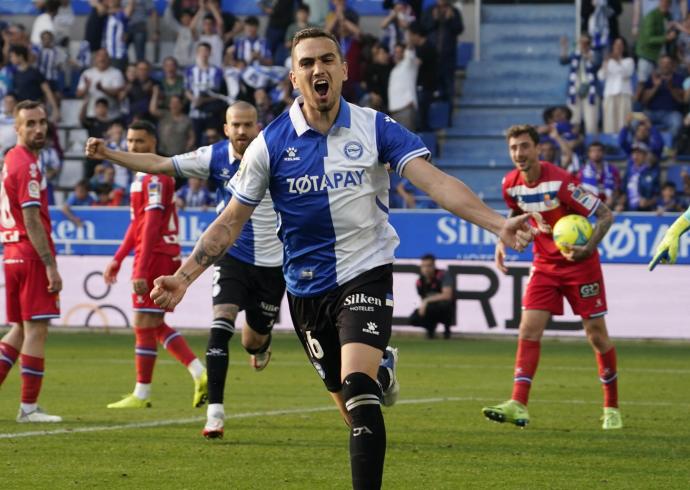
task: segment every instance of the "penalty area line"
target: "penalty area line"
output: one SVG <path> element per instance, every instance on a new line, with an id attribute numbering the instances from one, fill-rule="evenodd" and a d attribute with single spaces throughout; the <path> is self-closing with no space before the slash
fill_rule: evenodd
<path id="1" fill-rule="evenodd" d="M 100 432 L 183 425 L 206 421 L 204 416 L 177 419 L 159 420 L 112 425 L 66 428 L 9 433 L 0 433 L 0 439 L 13 439 L 59 435 Z M 239 413 L 227 415 L 225 420 L 293 415 L 331 411 L 337 410 L 334 405 L 325 406 Z M 494 402 L 497 398 L 475 397 L 434 397 L 432 398 L 408 399 L 400 399 L 396 405 L 411 405 L 454 402 Z M 660 407 L 676 406 L 680 402 L 636 401 L 623 401 L 622 406 L 637 406 Z M 600 401 L 574 400 L 537 400 L 533 403 L 542 404 L 587 405 L 600 404 Z"/>

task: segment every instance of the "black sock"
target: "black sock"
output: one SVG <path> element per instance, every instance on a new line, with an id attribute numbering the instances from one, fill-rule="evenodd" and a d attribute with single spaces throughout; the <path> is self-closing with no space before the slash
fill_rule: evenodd
<path id="1" fill-rule="evenodd" d="M 272 334 L 270 333 L 269 333 L 267 338 L 263 345 L 256 349 L 245 347 L 246 352 L 252 355 L 263 353 L 267 351 L 267 350 L 270 346 L 272 338 Z M 246 327 L 244 328 L 248 328 L 250 327 Z"/>
<path id="2" fill-rule="evenodd" d="M 346 407 L 352 419 L 352 424 L 350 432 L 350 452 L 352 479 L 353 490 L 372 490 L 381 488 L 386 446 L 386 437 L 384 421 L 380 406 L 381 391 L 379 385 L 366 374 L 358 372 L 349 374 L 344 380 L 342 392 Z"/>
<path id="3" fill-rule="evenodd" d="M 206 361 L 208 380 L 208 404 L 223 403 L 225 385 L 229 362 L 229 342 L 234 332 L 234 323 L 230 320 L 223 318 L 218 318 L 213 321 L 207 346 L 206 357 Z"/>
<path id="4" fill-rule="evenodd" d="M 377 379 L 380 385 L 382 390 L 385 391 L 390 388 L 391 380 L 390 374 L 388 368 L 383 366 L 379 366 L 377 375 Z"/>

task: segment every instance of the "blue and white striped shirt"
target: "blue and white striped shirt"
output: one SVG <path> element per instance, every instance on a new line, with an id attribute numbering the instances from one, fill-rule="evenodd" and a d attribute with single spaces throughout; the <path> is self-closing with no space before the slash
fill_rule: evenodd
<path id="1" fill-rule="evenodd" d="M 197 65 L 193 65 L 185 70 L 185 89 L 190 91 L 194 97 L 198 97 L 203 94 L 207 95 L 211 92 L 220 92 L 223 78 L 223 72 L 221 68 L 210 64 L 208 68 L 202 68 Z M 189 114 L 191 118 L 203 118 L 208 115 L 201 110 L 192 107 Z"/>
<path id="2" fill-rule="evenodd" d="M 57 48 L 46 48 L 40 47 L 38 54 L 38 69 L 47 81 L 57 81 L 59 77 L 59 69 L 60 71 L 58 53 Z"/>
<path id="3" fill-rule="evenodd" d="M 124 12 L 120 11 L 119 12 L 108 15 L 103 36 L 103 45 L 112 59 L 119 60 L 127 57 L 127 46 L 125 37 L 127 30 L 127 24 L 128 20 Z"/>
<path id="4" fill-rule="evenodd" d="M 280 238 L 284 247 L 284 274 L 290 294 L 302 297 L 311 297 L 323 294 L 376 267 L 392 263 L 399 239 L 388 219 L 389 178 L 386 163 L 400 175 L 409 161 L 417 157 L 429 158 L 429 151 L 418 137 L 384 114 L 348 103 L 341 97 L 339 113 L 327 136 L 309 127 L 301 109 L 302 97 L 298 97 L 288 112 L 283 113 L 262 131 L 245 152 L 241 167 L 229 183 L 234 197 L 245 205 L 258 206 L 269 190 L 278 216 Z"/>
<path id="5" fill-rule="evenodd" d="M 269 58 L 273 56 L 264 38 L 258 37 L 253 39 L 245 36 L 239 36 L 235 38 L 234 47 L 235 48 L 234 53 L 236 60 L 243 60 L 248 64 L 252 64 L 252 56 L 254 51 L 258 51 L 261 58 Z M 259 63 L 259 61 L 255 59 L 255 63 Z"/>

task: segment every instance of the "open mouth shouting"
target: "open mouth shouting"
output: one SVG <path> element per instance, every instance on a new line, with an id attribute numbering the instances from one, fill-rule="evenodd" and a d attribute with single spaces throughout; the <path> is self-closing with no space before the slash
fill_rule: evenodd
<path id="1" fill-rule="evenodd" d="M 318 79 L 313 82 L 313 87 L 319 101 L 324 102 L 326 101 L 328 96 L 330 85 L 329 81 L 325 79 Z"/>

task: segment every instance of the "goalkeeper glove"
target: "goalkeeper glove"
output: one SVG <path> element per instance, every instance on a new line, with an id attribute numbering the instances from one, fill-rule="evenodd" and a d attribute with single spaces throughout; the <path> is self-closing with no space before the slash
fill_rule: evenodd
<path id="1" fill-rule="evenodd" d="M 677 258 L 680 236 L 690 228 L 690 221 L 684 214 L 679 217 L 667 231 L 657 248 L 654 256 L 649 265 L 649 270 L 652 271 L 660 263 L 665 263 L 674 264 Z"/>

